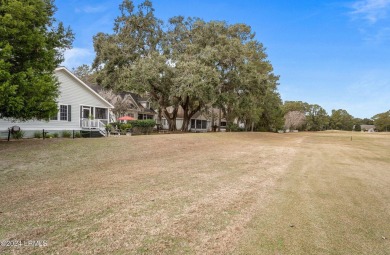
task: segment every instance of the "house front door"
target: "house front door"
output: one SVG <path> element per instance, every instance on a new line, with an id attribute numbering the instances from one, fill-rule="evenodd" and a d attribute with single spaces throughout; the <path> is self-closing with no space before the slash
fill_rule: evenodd
<path id="1" fill-rule="evenodd" d="M 86 128 L 90 128 L 92 123 L 91 124 L 91 119 L 92 121 L 94 116 L 93 107 L 85 106 L 81 106 L 81 118 L 80 123 L 81 121 L 81 127 Z"/>

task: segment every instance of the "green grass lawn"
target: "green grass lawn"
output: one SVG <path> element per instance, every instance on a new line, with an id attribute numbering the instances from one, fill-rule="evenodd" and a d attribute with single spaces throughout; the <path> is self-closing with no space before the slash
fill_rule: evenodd
<path id="1" fill-rule="evenodd" d="M 95 139 L 52 139 L 40 140 L 30 139 L 0 143 L 0 242 L 0 254 L 217 254 L 390 254 L 390 135 L 343 132 L 319 132 L 286 134 L 254 133 L 216 133 L 118 137 Z M 42 247 L 34 247 L 30 241 L 44 241 Z M 12 242 L 20 246 L 5 247 Z"/>

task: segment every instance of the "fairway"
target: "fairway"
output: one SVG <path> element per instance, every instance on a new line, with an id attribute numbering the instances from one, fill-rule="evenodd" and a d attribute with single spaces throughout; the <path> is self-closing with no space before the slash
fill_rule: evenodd
<path id="1" fill-rule="evenodd" d="M 304 132 L 285 134 L 261 133 L 229 133 L 179 134 L 101 138 L 97 139 L 29 139 L 0 143 L 0 254 L 375 254 L 390 254 L 390 135 L 379 133 L 324 132 L 310 133 Z M 38 248 L 33 244 L 44 244 Z"/>

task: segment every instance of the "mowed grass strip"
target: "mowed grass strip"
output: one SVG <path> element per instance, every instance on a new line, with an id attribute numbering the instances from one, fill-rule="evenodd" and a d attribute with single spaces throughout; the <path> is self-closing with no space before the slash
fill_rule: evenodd
<path id="1" fill-rule="evenodd" d="M 390 182 L 389 152 L 390 136 L 354 133 L 352 142 L 348 132 L 322 132 L 291 134 L 244 133 L 220 133 L 123 137 L 99 139 L 75 139 L 26 140 L 0 144 L 0 240 L 47 240 L 47 247 L 0 247 L 0 253 L 15 254 L 200 254 L 388 254 L 389 246 L 390 199 L 388 189 Z"/>
<path id="2" fill-rule="evenodd" d="M 307 137 L 303 141 L 293 163 L 284 177 L 277 182 L 278 191 L 272 198 L 270 205 L 252 219 L 248 227 L 248 231 L 236 249 L 234 254 L 390 254 L 390 154 L 390 134 L 367 134 L 344 132 L 323 132 L 314 134 L 306 133 Z"/>

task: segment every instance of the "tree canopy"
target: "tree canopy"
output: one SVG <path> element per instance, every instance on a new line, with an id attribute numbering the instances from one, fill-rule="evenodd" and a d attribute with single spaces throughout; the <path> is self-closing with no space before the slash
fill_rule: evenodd
<path id="1" fill-rule="evenodd" d="M 329 123 L 331 128 L 337 130 L 352 130 L 354 125 L 354 117 L 347 112 L 347 111 L 343 109 L 340 109 L 336 110 L 332 110 L 332 114 L 330 117 L 330 123 Z"/>
<path id="2" fill-rule="evenodd" d="M 312 104 L 314 105 L 309 105 L 308 111 L 307 112 L 306 129 L 310 131 L 320 131 L 325 130 L 328 128 L 329 122 L 329 117 L 325 109 L 324 109 L 320 106 L 316 104 Z"/>
<path id="3" fill-rule="evenodd" d="M 297 128 L 301 127 L 306 130 L 313 131 L 319 131 L 326 130 L 329 126 L 329 117 L 326 111 L 320 105 L 314 104 L 309 104 L 305 102 L 299 101 L 286 101 L 282 107 L 284 115 L 285 121 L 285 127 L 295 127 Z M 303 118 L 302 113 L 304 112 L 305 118 Z"/>
<path id="4" fill-rule="evenodd" d="M 57 23 L 53 16 L 56 10 L 53 0 L 32 0 L 28 1 L 16 0 L 0 0 L 0 95 L 0 116 L 4 118 L 9 118 L 22 120 L 37 119 L 49 119 L 50 115 L 55 115 L 57 111 L 57 105 L 56 100 L 59 94 L 58 88 L 58 84 L 53 74 L 54 70 L 63 60 L 63 51 L 71 46 L 73 39 L 73 35 L 70 29 L 66 29 L 61 22 Z"/>
<path id="5" fill-rule="evenodd" d="M 96 79 L 97 73 L 88 65 L 86 64 L 84 64 L 82 65 L 72 69 L 72 73 L 74 74 L 80 79 L 84 82 L 88 84 L 96 84 Z"/>
<path id="6" fill-rule="evenodd" d="M 198 18 L 187 18 L 180 16 L 170 18 L 165 28 L 162 21 L 155 17 L 152 3 L 147 0 L 135 8 L 132 1 L 124 0 L 120 6 L 121 14 L 114 22 L 114 30 L 112 34 L 99 33 L 94 38 L 94 45 L 96 56 L 93 66 L 98 72 L 97 81 L 105 87 L 112 88 L 116 91 L 134 91 L 141 94 L 148 94 L 157 105 L 159 110 L 167 119 L 171 129 L 176 129 L 175 122 L 179 108 L 183 109 L 184 115 L 182 130 L 186 131 L 191 118 L 196 112 L 214 107 L 221 109 L 227 121 L 240 120 L 253 128 L 255 124 L 259 125 L 261 116 L 268 117 L 260 124 L 269 128 L 274 127 L 277 122 L 274 118 L 280 118 L 273 107 L 280 108 L 281 100 L 277 92 L 278 78 L 273 72 L 272 66 L 268 60 L 263 45 L 254 39 L 255 36 L 250 27 L 244 24 L 236 24 L 230 25 L 222 21 L 216 21 L 206 22 Z M 265 100 L 272 100 L 273 104 L 268 104 Z"/>
<path id="7" fill-rule="evenodd" d="M 371 118 L 374 120 L 374 124 L 377 130 L 380 131 L 390 131 L 390 109 L 389 111 L 377 114 Z"/>

